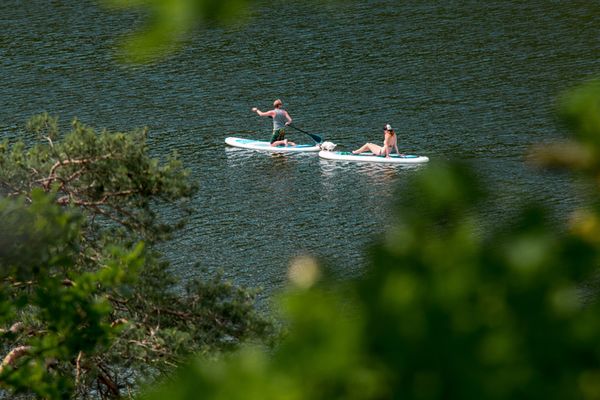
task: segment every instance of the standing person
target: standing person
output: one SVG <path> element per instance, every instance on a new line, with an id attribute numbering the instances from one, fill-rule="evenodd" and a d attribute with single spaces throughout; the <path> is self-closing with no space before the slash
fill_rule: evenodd
<path id="1" fill-rule="evenodd" d="M 282 109 L 283 105 L 281 99 L 276 99 L 273 104 L 274 109 L 264 112 L 255 107 L 252 108 L 252 111 L 257 113 L 260 116 L 273 118 L 273 133 L 270 142 L 272 147 L 281 145 L 288 146 L 296 146 L 294 142 L 285 139 L 285 127 L 291 123 L 292 119 L 286 110 Z"/>
<path id="2" fill-rule="evenodd" d="M 383 147 L 373 143 L 367 143 L 358 149 L 351 152 L 354 154 L 359 154 L 366 151 L 370 151 L 372 153 L 377 156 L 384 156 L 389 159 L 392 149 L 395 149 L 396 153 L 401 156 L 404 155 L 399 153 L 397 145 L 397 135 L 389 123 L 384 126 L 384 136 Z"/>

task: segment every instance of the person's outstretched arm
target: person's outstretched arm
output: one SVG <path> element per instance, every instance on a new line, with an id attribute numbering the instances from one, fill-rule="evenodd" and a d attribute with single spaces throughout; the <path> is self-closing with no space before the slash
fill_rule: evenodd
<path id="1" fill-rule="evenodd" d="M 264 117 L 269 117 L 273 118 L 275 115 L 275 114 L 274 110 L 272 110 L 264 112 L 253 106 L 252 111 L 257 113 L 259 116 Z"/>

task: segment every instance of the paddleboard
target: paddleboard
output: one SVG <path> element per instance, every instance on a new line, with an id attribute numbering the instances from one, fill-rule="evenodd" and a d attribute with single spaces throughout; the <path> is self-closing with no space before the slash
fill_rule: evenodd
<path id="1" fill-rule="evenodd" d="M 298 144 L 295 146 L 271 146 L 270 142 L 234 137 L 227 137 L 224 142 L 230 146 L 254 150 L 274 152 L 316 152 L 320 150 L 319 145 Z"/>
<path id="2" fill-rule="evenodd" d="M 320 151 L 319 156 L 324 159 L 344 161 L 359 162 L 395 163 L 400 164 L 417 164 L 429 162 L 429 158 L 425 156 L 413 155 L 408 154 L 404 155 L 393 154 L 388 158 L 381 156 L 377 156 L 370 152 L 366 152 L 359 154 L 354 154 L 349 152 Z"/>

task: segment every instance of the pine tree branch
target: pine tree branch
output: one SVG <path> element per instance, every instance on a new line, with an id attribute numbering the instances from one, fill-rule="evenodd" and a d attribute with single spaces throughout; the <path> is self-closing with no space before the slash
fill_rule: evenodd
<path id="1" fill-rule="evenodd" d="M 0 374 L 2 374 L 7 366 L 12 365 L 20 358 L 29 353 L 31 346 L 19 346 L 10 351 L 4 358 L 0 365 Z"/>
<path id="2" fill-rule="evenodd" d="M 88 164 L 112 158 L 114 156 L 111 154 L 106 155 L 94 158 L 79 159 L 75 159 L 57 160 L 51 168 L 47 179 L 52 179 L 56 176 L 55 172 L 58 168 L 70 165 L 77 165 Z"/>

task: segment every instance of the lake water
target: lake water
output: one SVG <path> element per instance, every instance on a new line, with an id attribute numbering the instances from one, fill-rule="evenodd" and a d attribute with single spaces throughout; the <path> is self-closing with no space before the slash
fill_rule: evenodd
<path id="1" fill-rule="evenodd" d="M 272 292 L 284 286 L 289 259 L 302 254 L 314 254 L 332 265 L 339 277 L 358 275 L 366 264 L 364 249 L 390 225 L 390 208 L 395 197 L 411 189 L 408 182 L 416 169 L 365 164 L 357 165 L 319 160 L 316 154 L 276 155 L 226 148 L 224 137 L 270 138 L 270 121 L 250 113 L 251 106 L 269 110 L 273 100 L 281 97 L 298 128 L 325 136 L 346 151 L 369 141 L 381 141 L 383 123 L 389 123 L 398 131 L 400 151 L 427 155 L 433 161 L 458 157 L 475 163 L 492 187 L 499 190 L 497 206 L 487 212 L 503 214 L 520 201 L 538 197 L 560 212 L 579 204 L 582 196 L 566 176 L 545 175 L 528 168 L 523 158 L 530 145 L 562 138 L 565 133 L 554 123 L 553 108 L 556 97 L 566 89 L 600 74 L 600 8 L 590 2 L 526 1 L 355 1 L 328 3 L 260 4 L 248 25 L 200 30 L 183 50 L 154 66 L 122 66 L 115 61 L 114 48 L 121 34 L 131 31 L 142 19 L 139 14 L 110 12 L 87 0 L 77 2 L 5 0 L 1 2 L 0 75 L 2 79 L 0 130 L 3 137 L 15 137 L 29 117 L 45 110 L 67 122 L 76 117 L 91 126 L 119 130 L 149 126 L 153 152 L 160 157 L 176 149 L 201 189 L 193 200 L 195 211 L 184 231 L 165 248 L 177 272 L 186 278 L 199 274 L 195 262 L 211 270 L 222 269 L 233 281 Z M 288 137 L 307 142 L 307 136 L 291 130 Z"/>

